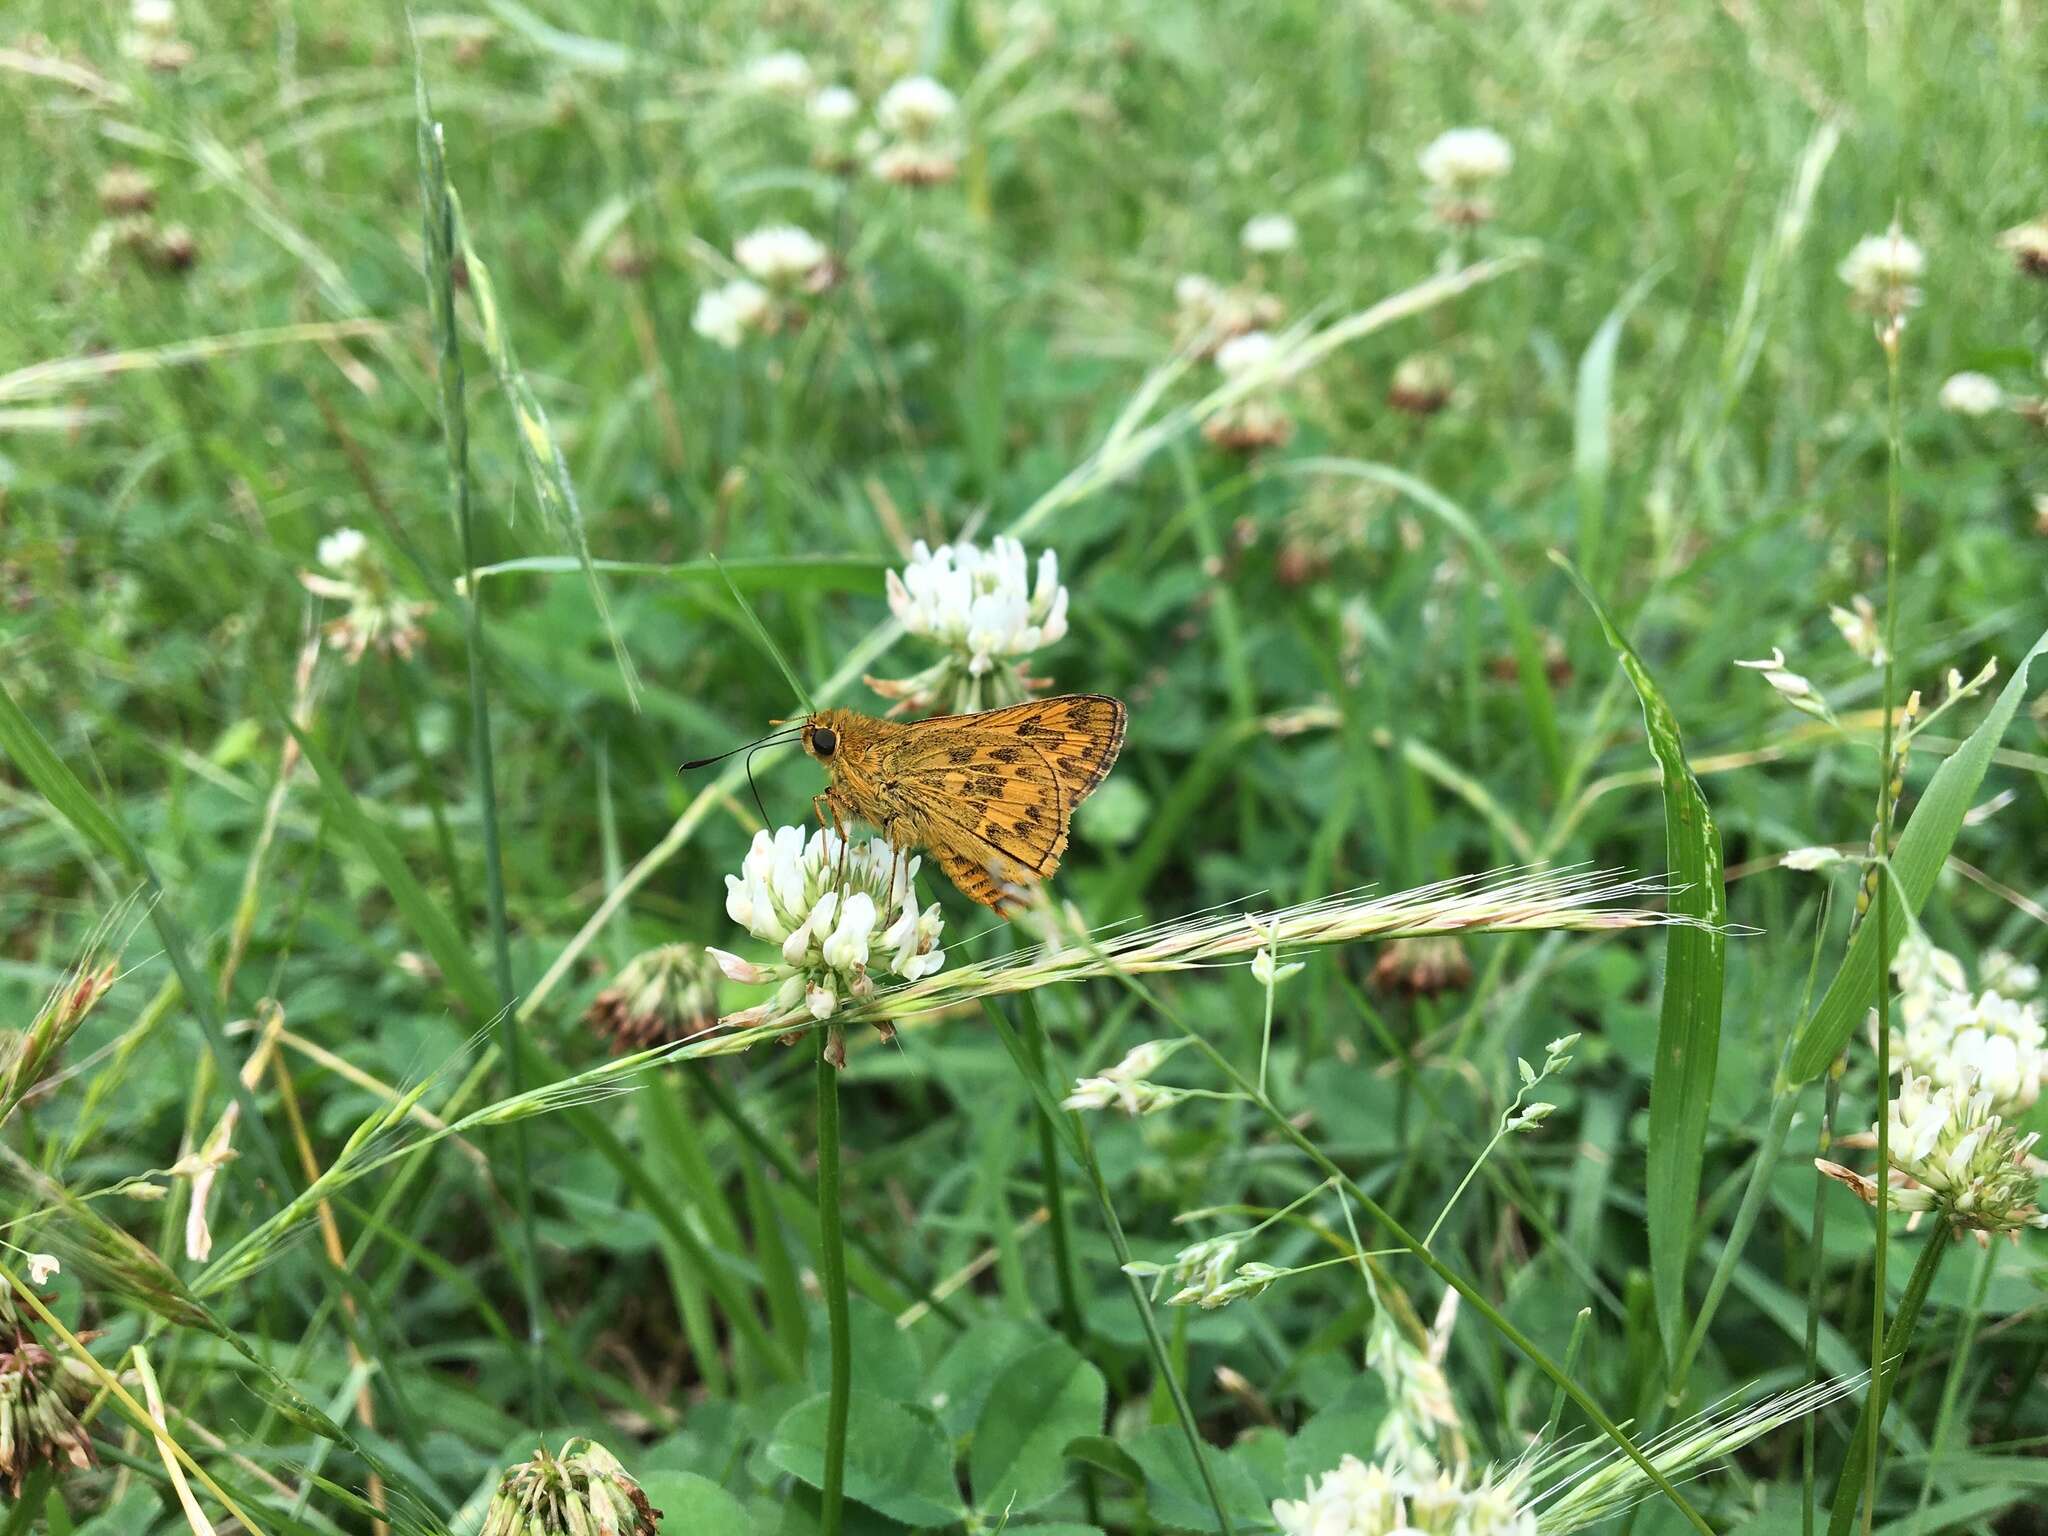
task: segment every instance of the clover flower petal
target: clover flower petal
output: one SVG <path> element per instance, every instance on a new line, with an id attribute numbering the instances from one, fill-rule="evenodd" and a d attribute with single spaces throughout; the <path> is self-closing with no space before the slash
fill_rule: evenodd
<path id="1" fill-rule="evenodd" d="M 940 970 L 945 952 L 937 945 L 944 924 L 936 903 L 920 910 L 913 882 L 922 860 L 899 852 L 881 839 L 851 844 L 830 828 L 806 834 L 794 825 L 756 832 L 739 872 L 726 878 L 728 916 L 752 936 L 777 950 L 773 962 L 754 962 L 713 947 L 707 951 L 731 980 L 777 984 L 776 1010 L 803 1005 L 819 1020 L 830 1018 L 842 999 L 870 994 L 877 969 L 911 981 Z"/>

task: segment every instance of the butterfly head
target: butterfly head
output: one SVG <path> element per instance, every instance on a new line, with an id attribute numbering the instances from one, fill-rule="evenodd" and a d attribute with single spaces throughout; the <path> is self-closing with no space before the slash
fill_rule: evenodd
<path id="1" fill-rule="evenodd" d="M 842 709 L 832 709 L 812 714 L 806 718 L 801 729 L 800 741 L 804 751 L 819 762 L 830 765 L 847 746 L 847 725 L 853 712 Z"/>

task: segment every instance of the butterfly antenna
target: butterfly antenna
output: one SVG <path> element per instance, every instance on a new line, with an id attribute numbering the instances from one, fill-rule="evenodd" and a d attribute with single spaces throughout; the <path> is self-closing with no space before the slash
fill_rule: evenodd
<path id="1" fill-rule="evenodd" d="M 749 752 L 801 735 L 801 728 L 793 730 L 773 733 L 753 743 L 744 744 L 722 753 L 688 761 L 679 765 L 678 772 L 688 772 L 714 764 L 741 752 Z"/>
<path id="2" fill-rule="evenodd" d="M 749 750 L 745 763 L 749 786 L 757 805 L 763 826 L 768 824 L 769 818 L 755 781 L 752 769 L 753 754 L 769 743 L 762 741 Z"/>

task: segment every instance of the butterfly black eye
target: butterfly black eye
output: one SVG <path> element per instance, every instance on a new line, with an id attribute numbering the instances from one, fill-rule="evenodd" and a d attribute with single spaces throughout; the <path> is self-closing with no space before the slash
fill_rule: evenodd
<path id="1" fill-rule="evenodd" d="M 817 756 L 821 758 L 829 757 L 835 752 L 837 744 L 836 734 L 832 729 L 820 727 L 812 731 L 811 744 Z"/>

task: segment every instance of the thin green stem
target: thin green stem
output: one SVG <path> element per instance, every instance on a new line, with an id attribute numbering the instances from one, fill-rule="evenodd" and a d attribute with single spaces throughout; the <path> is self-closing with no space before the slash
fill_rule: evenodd
<path id="1" fill-rule="evenodd" d="M 1809 1249 L 1811 1268 L 1809 1275 L 1804 1340 L 1804 1375 L 1812 1381 L 1818 1368 L 1819 1325 L 1826 1272 L 1825 1245 L 1828 1181 L 1816 1173 Z M 1808 1415 L 1802 1423 L 1802 1536 L 1814 1536 L 1816 1469 L 1816 1416 Z M 1846 1055 L 1838 1057 L 1827 1074 L 1821 1119 L 1817 1139 L 1817 1156 L 1825 1157 L 1832 1149 L 1834 1124 L 1847 1063 Z"/>
<path id="2" fill-rule="evenodd" d="M 1079 1295 L 1078 1277 L 1067 1224 L 1057 1132 L 1049 1110 L 1035 1101 L 1032 1107 L 1037 1135 L 1043 1190 L 1061 1308 L 1062 1331 L 1076 1351 L 1086 1354 L 1086 1328 Z M 1045 1030 L 1034 999 L 1026 998 L 1024 1008 L 1024 1035 L 1033 1064 L 1042 1080 L 1045 1073 Z M 1099 1493 L 1093 1469 L 1083 1466 L 1080 1477 L 1085 1509 L 1090 1525 L 1101 1525 Z"/>
<path id="3" fill-rule="evenodd" d="M 1890 1329 L 1879 1342 L 1884 1367 L 1873 1376 L 1836 1485 L 1827 1536 L 1848 1536 L 1860 1504 L 1867 1525 L 1875 1502 L 1870 1483 L 1871 1449 L 1876 1443 L 1891 1383 L 1899 1372 L 1940 1263 L 1953 1244 L 1945 1215 L 1928 1235 Z"/>
<path id="4" fill-rule="evenodd" d="M 826 1302 L 829 1338 L 829 1391 L 819 1532 L 821 1536 L 838 1536 L 842 1520 L 846 1441 L 850 1410 L 851 1364 L 850 1322 L 841 1205 L 840 1130 L 837 1068 L 831 1058 L 832 1030 L 819 1031 L 816 1071 L 818 1135 L 817 1170 L 820 1276 Z"/>
<path id="5" fill-rule="evenodd" d="M 1888 855 L 1894 795 L 1895 679 L 1897 636 L 1897 571 L 1902 499 L 1902 444 L 1899 346 L 1903 321 L 1895 319 L 1884 335 L 1888 380 L 1888 458 L 1884 667 L 1882 695 L 1883 727 L 1874 854 L 1881 870 Z M 1888 1246 L 1890 1042 L 1890 984 L 1880 968 L 1876 997 L 1877 1111 L 1876 1239 L 1873 1256 L 1872 1352 L 1871 1367 L 1874 1385 L 1883 1363 Z M 1865 1472 L 1863 1531 L 1868 1536 L 1873 1523 L 1881 1456 L 1877 1435 L 1882 1403 L 1879 1412 L 1870 1416 Z M 1890 956 L 1891 880 L 1879 879 L 1876 912 L 1877 955 Z"/>

